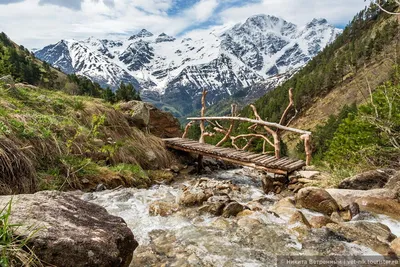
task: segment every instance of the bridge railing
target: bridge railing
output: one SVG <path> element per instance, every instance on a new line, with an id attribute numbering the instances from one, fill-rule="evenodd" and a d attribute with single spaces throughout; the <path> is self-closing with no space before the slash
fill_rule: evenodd
<path id="1" fill-rule="evenodd" d="M 200 127 L 201 133 L 199 143 L 205 143 L 205 136 L 215 136 L 215 133 L 206 131 L 206 121 L 210 124 L 215 132 L 224 134 L 224 137 L 215 145 L 218 147 L 230 140 L 233 147 L 234 147 L 238 150 L 248 150 L 255 139 L 263 139 L 263 153 L 267 153 L 266 145 L 269 145 L 273 147 L 276 158 L 280 159 L 281 155 L 280 145 L 283 132 L 292 132 L 300 135 L 300 139 L 305 141 L 304 142 L 306 157 L 306 164 L 310 165 L 312 154 L 310 141 L 312 132 L 294 128 L 288 126 L 294 120 L 297 113 L 297 109 L 293 118 L 286 120 L 291 108 L 294 108 L 292 89 L 289 89 L 289 103 L 282 116 L 279 123 L 274 123 L 263 120 L 258 113 L 256 107 L 253 105 L 250 106 L 252 109 L 256 119 L 241 117 L 237 115 L 237 106 L 233 104 L 231 111 L 231 116 L 205 117 L 207 91 L 204 90 L 202 96 L 202 102 L 201 117 L 189 117 L 190 122 L 186 125 L 182 138 L 186 138 L 190 127 L 196 122 L 200 122 Z M 247 129 L 252 131 L 251 133 L 235 135 L 234 137 L 233 132 L 237 122 L 247 122 L 253 124 Z M 247 142 L 245 146 L 241 147 L 237 144 L 238 140 L 242 140 L 244 138 Z M 222 126 L 218 121 L 230 121 L 229 127 Z M 265 131 L 262 132 L 257 128 L 260 128 Z"/>

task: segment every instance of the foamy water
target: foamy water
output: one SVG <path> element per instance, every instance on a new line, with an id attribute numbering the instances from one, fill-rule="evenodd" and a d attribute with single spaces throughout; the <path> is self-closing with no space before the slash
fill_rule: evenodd
<path id="1" fill-rule="evenodd" d="M 190 266 L 272 266 L 276 264 L 276 255 L 328 255 L 334 253 L 346 255 L 378 255 L 368 248 L 332 239 L 322 229 L 314 229 L 305 245 L 300 242 L 297 236 L 290 232 L 287 223 L 287 219 L 277 217 L 272 214 L 263 211 L 257 212 L 245 218 L 222 218 L 196 213 L 196 208 L 188 208 L 167 217 L 149 215 L 149 205 L 154 201 L 176 202 L 181 192 L 180 187 L 188 181 L 172 185 L 161 185 L 155 186 L 150 189 L 141 189 L 129 188 L 84 194 L 82 198 L 100 205 L 107 209 L 109 213 L 123 218 L 126 222 L 144 251 L 152 249 L 158 244 L 153 240 L 170 238 L 173 243 L 172 250 L 176 249 L 176 254 L 186 255 Z M 220 172 L 213 175 L 213 179 L 224 180 L 231 180 L 240 186 L 241 190 L 233 194 L 233 198 L 243 204 L 266 196 L 261 189 L 260 179 L 249 178 L 246 174 L 246 170 L 234 170 Z M 378 221 L 387 225 L 395 235 L 400 235 L 400 223 L 384 215 L 369 219 L 369 221 Z M 264 204 L 266 210 L 277 200 L 276 196 L 269 195 L 270 200 Z M 180 261 L 172 257 L 164 257 L 167 263 L 175 263 Z M 320 214 L 305 210 L 301 210 L 308 216 Z M 167 251 L 173 255 L 174 251 Z M 337 250 L 338 245 L 341 249 Z"/>

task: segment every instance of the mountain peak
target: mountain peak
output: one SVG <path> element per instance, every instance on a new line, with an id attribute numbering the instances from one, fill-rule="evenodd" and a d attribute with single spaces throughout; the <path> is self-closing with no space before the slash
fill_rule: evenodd
<path id="1" fill-rule="evenodd" d="M 319 25 L 327 25 L 329 24 L 327 20 L 323 18 L 314 18 L 312 21 L 307 24 L 307 27 L 313 27 Z"/>
<path id="2" fill-rule="evenodd" d="M 131 40 L 139 38 L 152 37 L 153 35 L 154 34 L 145 29 L 143 29 L 136 34 L 133 35 L 128 39 Z"/>
<path id="3" fill-rule="evenodd" d="M 255 15 L 250 17 L 242 24 L 238 24 L 238 25 L 234 27 L 239 30 L 254 31 L 254 29 L 258 29 L 258 31 L 267 32 L 272 30 L 275 31 L 279 31 L 283 30 L 287 28 L 292 30 L 296 28 L 296 25 L 293 24 L 283 19 L 276 16 L 271 15 L 259 14 L 260 15 Z"/>
<path id="4" fill-rule="evenodd" d="M 172 42 L 176 40 L 176 38 L 168 35 L 166 33 L 162 33 L 157 37 L 156 42 L 156 43 L 167 42 Z"/>
<path id="5" fill-rule="evenodd" d="M 149 37 L 153 36 L 153 33 L 152 33 L 145 29 L 143 29 L 136 35 L 139 37 Z"/>
<path id="6" fill-rule="evenodd" d="M 259 26 L 265 25 L 268 23 L 274 25 L 275 25 L 279 22 L 284 20 L 279 18 L 275 16 L 262 14 L 258 14 L 250 17 L 246 20 L 245 24 L 251 24 L 261 27 Z"/>

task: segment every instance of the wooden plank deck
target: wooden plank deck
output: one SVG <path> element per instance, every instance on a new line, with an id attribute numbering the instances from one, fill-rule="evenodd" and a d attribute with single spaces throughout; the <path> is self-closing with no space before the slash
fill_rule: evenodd
<path id="1" fill-rule="evenodd" d="M 273 156 L 263 155 L 245 151 L 241 151 L 231 148 L 216 147 L 212 145 L 199 143 L 199 142 L 188 139 L 178 138 L 162 139 L 165 143 L 166 147 L 173 149 L 197 154 L 218 159 L 240 165 L 250 167 L 261 170 L 277 174 L 287 175 L 306 166 L 305 162 L 301 160 L 292 159 L 285 157 L 278 159 Z"/>

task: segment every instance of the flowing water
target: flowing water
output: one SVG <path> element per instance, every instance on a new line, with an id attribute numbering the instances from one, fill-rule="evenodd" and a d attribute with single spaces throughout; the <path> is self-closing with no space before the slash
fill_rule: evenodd
<path id="1" fill-rule="evenodd" d="M 268 212 L 268 208 L 279 199 L 275 196 L 265 196 L 261 189 L 259 181 L 250 170 L 242 169 L 217 172 L 209 178 L 217 180 L 230 180 L 241 188 L 240 192 L 235 192 L 233 198 L 243 204 L 256 200 L 262 199 L 263 209 L 248 216 L 229 218 L 217 217 L 199 213 L 197 208 L 184 208 L 168 217 L 150 216 L 149 211 L 150 202 L 161 200 L 167 202 L 176 203 L 182 191 L 181 188 L 189 183 L 188 179 L 171 185 L 158 185 L 148 189 L 141 189 L 129 188 L 84 194 L 83 198 L 106 208 L 111 214 L 122 217 L 131 229 L 140 245 L 135 251 L 132 266 L 276 266 L 276 255 L 378 255 L 373 251 L 367 248 L 335 239 L 323 229 L 315 229 L 305 238 L 301 238 L 288 228 L 287 220 Z M 400 235 L 400 223 L 385 217 L 370 217 L 369 221 L 380 221 L 387 224 L 395 234 Z"/>

